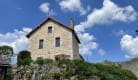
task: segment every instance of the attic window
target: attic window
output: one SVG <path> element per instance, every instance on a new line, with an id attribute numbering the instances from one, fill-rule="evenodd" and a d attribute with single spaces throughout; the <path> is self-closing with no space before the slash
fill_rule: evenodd
<path id="1" fill-rule="evenodd" d="M 52 33 L 52 26 L 51 26 L 49 27 L 48 28 L 48 33 Z"/>

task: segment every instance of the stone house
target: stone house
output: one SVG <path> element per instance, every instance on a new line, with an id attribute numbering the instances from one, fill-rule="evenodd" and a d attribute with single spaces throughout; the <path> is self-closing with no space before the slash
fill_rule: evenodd
<path id="1" fill-rule="evenodd" d="M 50 17 L 49 17 L 41 23 L 36 27 L 28 34 L 26 36 L 29 40 L 29 46 L 28 50 L 31 52 L 31 56 L 33 60 L 45 58 L 49 58 L 55 60 L 57 60 L 63 58 L 67 58 L 72 60 L 75 59 L 82 59 L 83 61 L 83 57 L 79 54 L 79 45 L 80 41 L 76 33 L 75 34 L 74 26 L 74 22 L 71 18 L 70 22 L 70 26 L 66 26 L 66 25 L 58 21 L 57 20 Z"/>

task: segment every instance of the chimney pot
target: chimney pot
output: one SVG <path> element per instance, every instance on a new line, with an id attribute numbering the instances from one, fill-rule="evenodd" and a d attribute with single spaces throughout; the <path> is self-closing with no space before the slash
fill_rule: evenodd
<path id="1" fill-rule="evenodd" d="M 74 21 L 71 17 L 70 22 L 70 27 L 74 29 Z"/>

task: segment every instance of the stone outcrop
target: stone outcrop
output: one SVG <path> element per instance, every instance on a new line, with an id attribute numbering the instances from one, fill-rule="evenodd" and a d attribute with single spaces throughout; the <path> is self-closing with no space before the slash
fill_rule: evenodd
<path id="1" fill-rule="evenodd" d="M 31 66 L 22 66 L 18 67 L 15 69 L 13 69 L 13 73 L 14 77 L 13 75 L 13 80 L 79 80 L 77 77 L 77 75 L 72 75 L 72 76 L 68 78 L 69 77 L 64 77 L 60 75 L 60 77 L 58 73 L 59 73 L 64 70 L 65 70 L 64 68 L 60 68 L 54 65 L 50 65 L 44 64 L 46 65 L 31 64 Z M 101 80 L 96 76 L 91 76 L 90 78 L 84 80 Z"/>

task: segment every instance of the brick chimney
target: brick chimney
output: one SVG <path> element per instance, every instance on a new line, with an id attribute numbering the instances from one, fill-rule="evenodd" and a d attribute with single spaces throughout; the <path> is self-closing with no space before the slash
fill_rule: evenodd
<path id="1" fill-rule="evenodd" d="M 71 17 L 70 22 L 70 26 L 73 30 L 74 28 L 74 21 Z"/>

